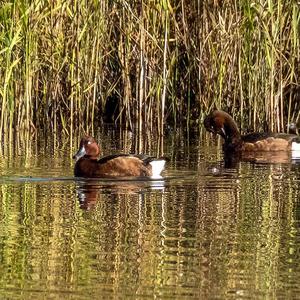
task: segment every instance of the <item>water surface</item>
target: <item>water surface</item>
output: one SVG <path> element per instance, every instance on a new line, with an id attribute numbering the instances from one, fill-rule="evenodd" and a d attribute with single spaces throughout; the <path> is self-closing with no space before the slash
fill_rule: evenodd
<path id="1" fill-rule="evenodd" d="M 299 297 L 300 260 L 300 164 L 291 160 L 287 163 L 264 163 L 242 162 L 229 169 L 224 168 L 220 144 L 213 141 L 209 135 L 194 134 L 188 139 L 177 133 L 173 133 L 160 144 L 155 140 L 143 144 L 144 152 L 155 155 L 159 151 L 170 158 L 162 180 L 129 179 L 97 180 L 74 179 L 72 156 L 76 150 L 79 136 L 72 140 L 67 137 L 56 140 L 50 137 L 33 136 L 29 142 L 2 143 L 0 155 L 0 295 L 1 299 L 73 299 L 110 298 L 148 299 L 294 299 Z M 110 131 L 95 134 L 101 142 L 104 154 L 133 151 L 137 145 L 132 136 Z"/>

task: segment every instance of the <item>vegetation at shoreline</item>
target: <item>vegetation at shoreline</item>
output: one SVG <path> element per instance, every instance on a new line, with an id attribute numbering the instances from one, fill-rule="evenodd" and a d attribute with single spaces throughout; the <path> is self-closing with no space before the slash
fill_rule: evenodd
<path id="1" fill-rule="evenodd" d="M 257 0 L 211 1 L 158 0 L 142 1 L 37 1 L 14 0 L 0 3 L 0 133 L 11 134 L 16 130 L 42 130 L 54 132 L 63 131 L 68 134 L 78 128 L 88 130 L 92 125 L 102 121 L 114 123 L 141 131 L 145 128 L 162 134 L 166 124 L 188 128 L 200 124 L 205 114 L 215 107 L 223 109 L 232 114 L 246 131 L 260 129 L 284 132 L 289 121 L 300 121 L 300 106 L 299 69 L 300 55 L 299 38 L 300 8 L 296 1 L 289 0 L 265 1 Z"/>

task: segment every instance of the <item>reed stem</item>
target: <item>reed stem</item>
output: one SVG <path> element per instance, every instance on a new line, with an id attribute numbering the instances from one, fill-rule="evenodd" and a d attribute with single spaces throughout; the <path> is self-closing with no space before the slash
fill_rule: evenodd
<path id="1" fill-rule="evenodd" d="M 300 17 L 299 5 L 291 0 L 275 0 L 264 2 L 257 0 L 212 1 L 158 0 L 137 2 L 127 1 L 69 1 L 52 1 L 43 3 L 37 0 L 30 1 L 18 0 L 12 1 L 2 1 L 0 11 L 0 134 L 17 130 L 43 130 L 57 134 L 61 131 L 69 134 L 80 128 L 88 131 L 100 122 L 105 121 L 136 129 L 141 134 L 146 127 L 162 135 L 166 124 L 173 126 L 186 123 L 187 130 L 193 124 L 201 124 L 205 114 L 216 107 L 227 111 L 239 119 L 243 130 L 257 129 L 283 131 L 288 123 L 299 117 L 300 105 L 299 67 L 300 55 L 299 39 Z"/>

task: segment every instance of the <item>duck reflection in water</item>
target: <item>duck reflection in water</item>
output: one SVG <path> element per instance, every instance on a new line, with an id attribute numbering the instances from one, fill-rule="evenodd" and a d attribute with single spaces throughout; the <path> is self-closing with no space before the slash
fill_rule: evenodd
<path id="1" fill-rule="evenodd" d="M 95 180 L 83 181 L 79 181 L 76 188 L 79 202 L 80 208 L 86 210 L 90 210 L 94 208 L 98 202 L 102 200 L 102 195 L 109 195 L 112 197 L 117 197 L 124 194 L 128 195 L 139 194 L 144 194 L 145 192 L 157 190 L 164 191 L 165 183 L 164 179 L 158 180 L 119 180 L 109 180 L 99 181 Z"/>
<path id="2" fill-rule="evenodd" d="M 235 167 L 239 161 L 247 161 L 259 163 L 287 163 L 291 162 L 291 159 L 300 160 L 300 138 L 297 134 L 277 133 L 253 133 L 245 135 L 241 135 L 235 122 L 231 116 L 224 111 L 216 110 L 209 114 L 204 121 L 204 125 L 207 131 L 220 135 L 224 140 L 223 149 L 224 155 L 225 167 Z"/>
<path id="3" fill-rule="evenodd" d="M 236 168 L 239 162 L 243 161 L 245 162 L 249 162 L 261 164 L 278 164 L 299 163 L 300 161 L 300 156 L 299 158 L 292 156 L 292 154 L 288 152 L 284 151 L 279 151 L 281 152 L 264 152 L 248 153 L 244 153 L 240 154 L 224 152 L 224 164 L 225 168 Z"/>

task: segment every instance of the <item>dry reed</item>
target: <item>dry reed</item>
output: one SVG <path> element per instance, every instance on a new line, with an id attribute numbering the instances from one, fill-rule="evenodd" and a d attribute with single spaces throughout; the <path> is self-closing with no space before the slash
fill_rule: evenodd
<path id="1" fill-rule="evenodd" d="M 32 1 L 0 1 L 0 132 L 11 135 L 17 130 L 45 130 L 55 134 L 63 131 L 68 134 L 78 128 L 87 131 L 100 121 L 113 122 L 143 132 L 144 127 L 162 135 L 166 124 L 188 128 L 202 122 L 205 113 L 216 107 L 226 110 L 237 118 L 244 130 L 263 129 L 282 131 L 288 122 L 299 120 L 300 103 L 299 98 L 299 63 L 300 59 L 299 44 L 299 5 L 293 0 L 264 1 L 258 0 L 211 1 L 159 0 L 141 1 Z"/>

